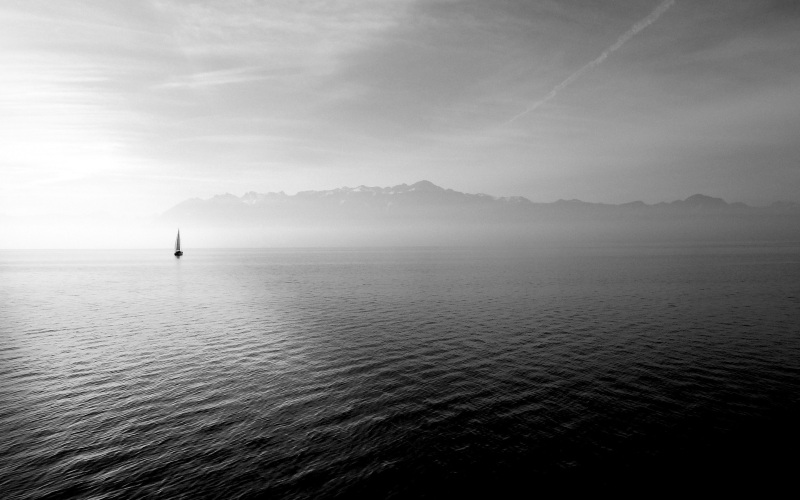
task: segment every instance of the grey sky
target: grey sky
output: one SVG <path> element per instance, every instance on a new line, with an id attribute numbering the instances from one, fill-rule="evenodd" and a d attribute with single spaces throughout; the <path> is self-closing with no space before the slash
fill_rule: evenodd
<path id="1" fill-rule="evenodd" d="M 800 199 L 800 3 L 795 1 L 677 0 L 666 7 L 662 1 L 365 0 L 359 1 L 0 1 L 0 144 L 0 212 L 14 214 L 113 211 L 126 214 L 155 214 L 184 199 L 229 192 L 323 189 L 347 185 L 391 185 L 425 179 L 462 191 L 525 196 L 537 202 L 568 198 L 610 202 L 674 200 L 699 192 L 753 204 Z M 618 46 L 614 44 L 661 6 L 663 13 Z"/>

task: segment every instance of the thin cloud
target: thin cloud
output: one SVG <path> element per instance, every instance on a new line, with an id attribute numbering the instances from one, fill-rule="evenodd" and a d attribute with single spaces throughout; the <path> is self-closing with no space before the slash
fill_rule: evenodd
<path id="1" fill-rule="evenodd" d="M 243 68 L 238 68 L 195 73 L 152 87 L 157 89 L 162 88 L 166 89 L 171 88 L 194 88 L 211 87 L 244 83 L 274 79 L 278 75 L 286 74 L 286 72 L 259 73 L 260 67 L 245 67 Z"/>
<path id="2" fill-rule="evenodd" d="M 675 0 L 664 0 L 656 9 L 643 19 L 636 23 L 627 31 L 620 36 L 617 41 L 605 50 L 595 59 L 585 65 L 557 85 L 547 94 L 541 99 L 535 102 L 526 109 L 514 116 L 502 125 L 508 125 L 522 117 L 534 111 L 557 96 L 559 92 L 579 79 L 586 73 L 603 63 L 612 53 L 616 51 L 637 34 L 658 20 L 675 2 Z"/>

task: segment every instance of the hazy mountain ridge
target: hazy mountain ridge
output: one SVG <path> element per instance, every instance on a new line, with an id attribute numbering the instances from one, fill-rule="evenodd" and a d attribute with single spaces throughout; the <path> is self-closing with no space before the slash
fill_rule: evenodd
<path id="1" fill-rule="evenodd" d="M 391 187 L 360 186 L 318 191 L 301 191 L 294 195 L 288 195 L 283 192 L 258 193 L 253 191 L 246 193 L 240 197 L 227 193 L 204 200 L 197 198 L 184 201 L 163 214 L 167 218 L 188 216 L 221 214 L 223 210 L 235 210 L 242 215 L 250 209 L 292 207 L 296 209 L 317 207 L 329 209 L 333 207 L 348 212 L 353 208 L 360 208 L 387 211 L 427 206 L 452 207 L 464 208 L 469 205 L 479 205 L 483 208 L 521 208 L 529 212 L 588 212 L 592 211 L 629 212 L 645 210 L 652 212 L 702 211 L 711 212 L 790 212 L 800 210 L 800 204 L 789 202 L 777 202 L 768 207 L 752 207 L 740 202 L 729 203 L 722 199 L 700 194 L 692 195 L 685 199 L 648 205 L 640 200 L 621 204 L 593 203 L 576 200 L 560 200 L 549 203 L 535 203 L 523 196 L 499 197 L 481 193 L 471 194 L 443 188 L 425 180 L 410 185 L 404 184 Z"/>
<path id="2" fill-rule="evenodd" d="M 357 186 L 318 191 L 301 191 L 296 194 L 247 192 L 241 197 L 230 194 L 218 195 L 206 200 L 196 199 L 186 200 L 164 213 L 159 220 L 164 224 L 210 235 L 208 246 L 230 241 L 243 246 L 281 245 L 296 246 L 506 244 L 551 242 L 608 243 L 660 243 L 714 241 L 800 241 L 800 203 L 780 203 L 767 207 L 753 207 L 701 194 L 668 203 L 648 204 L 638 201 L 621 204 L 590 203 L 578 200 L 560 200 L 550 203 L 536 203 L 524 197 L 497 197 L 485 194 L 471 194 L 443 188 L 427 181 L 388 187 Z"/>
<path id="3" fill-rule="evenodd" d="M 403 184 L 391 187 L 374 187 L 362 185 L 354 188 L 346 187 L 320 191 L 301 191 L 294 195 L 288 195 L 283 192 L 258 193 L 251 191 L 240 197 L 230 194 L 218 195 L 204 201 L 198 198 L 184 201 L 166 213 L 178 210 L 192 209 L 204 205 L 224 206 L 243 205 L 256 208 L 266 205 L 277 205 L 293 203 L 312 203 L 317 202 L 326 205 L 336 204 L 340 205 L 351 204 L 374 207 L 389 207 L 396 204 L 423 203 L 451 204 L 462 203 L 481 203 L 492 202 L 512 204 L 533 204 L 525 197 L 496 197 L 481 193 L 477 194 L 470 194 L 442 188 L 428 181 L 421 181 L 411 185 Z"/>

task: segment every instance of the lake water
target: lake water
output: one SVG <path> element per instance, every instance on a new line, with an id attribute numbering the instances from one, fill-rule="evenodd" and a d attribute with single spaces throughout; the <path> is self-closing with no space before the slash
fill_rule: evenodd
<path id="1" fill-rule="evenodd" d="M 408 498 L 522 492 L 529 495 L 556 490 L 653 492 L 699 486 L 713 491 L 790 484 L 798 464 L 800 394 L 800 247 L 739 246 L 522 249 L 511 251 L 456 249 L 340 250 L 191 250 L 179 261 L 168 251 L 0 251 L 0 496 L 7 498 Z"/>

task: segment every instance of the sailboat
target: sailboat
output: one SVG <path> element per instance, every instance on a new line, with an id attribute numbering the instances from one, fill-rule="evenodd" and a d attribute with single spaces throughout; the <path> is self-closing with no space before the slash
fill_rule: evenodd
<path id="1" fill-rule="evenodd" d="M 177 258 L 183 255 L 183 252 L 181 251 L 180 240 L 180 233 L 178 229 L 178 231 L 175 246 L 175 250 L 174 254 Z"/>

